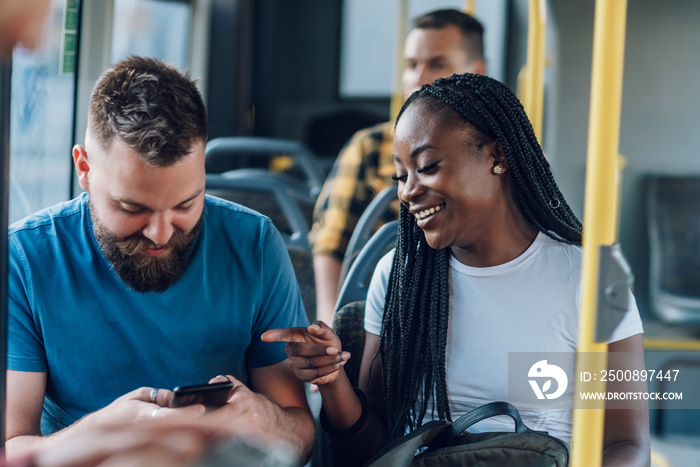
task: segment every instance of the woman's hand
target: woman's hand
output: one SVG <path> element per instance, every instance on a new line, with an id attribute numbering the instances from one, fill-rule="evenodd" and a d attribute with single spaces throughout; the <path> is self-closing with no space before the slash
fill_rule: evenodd
<path id="1" fill-rule="evenodd" d="M 331 328 L 321 321 L 316 321 L 307 328 L 301 327 L 269 330 L 261 336 L 262 340 L 268 342 L 287 342 L 286 350 L 290 363 L 298 379 L 312 384 L 324 385 L 335 381 L 338 375 L 338 371 L 347 361 L 350 357 L 350 352 L 343 352 L 340 340 Z"/>

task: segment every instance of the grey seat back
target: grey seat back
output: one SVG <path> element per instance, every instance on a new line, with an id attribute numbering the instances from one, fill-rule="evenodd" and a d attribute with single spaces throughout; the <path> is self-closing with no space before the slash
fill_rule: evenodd
<path id="1" fill-rule="evenodd" d="M 254 169 L 242 169 L 219 174 L 206 174 L 206 193 L 211 194 L 248 207 L 269 217 L 288 243 L 294 244 L 302 248 L 308 248 L 308 240 L 309 222 L 302 206 L 313 206 L 315 200 L 298 181 L 285 176 Z"/>
<path id="2" fill-rule="evenodd" d="M 393 185 L 386 188 L 377 194 L 364 211 L 359 220 L 351 236 L 341 267 L 340 281 L 343 282 L 360 251 L 369 240 L 375 231 L 375 227 L 381 219 L 386 219 L 388 213 L 392 202 L 397 201 L 397 186 Z M 395 215 L 391 215 L 395 220 Z"/>
<path id="3" fill-rule="evenodd" d="M 340 292 L 333 320 L 333 328 L 342 342 L 343 349 L 351 352 L 351 357 L 343 367 L 351 384 L 355 386 L 359 386 L 359 376 L 365 342 L 364 318 L 366 298 L 370 280 L 377 263 L 385 253 L 395 245 L 398 226 L 398 221 L 393 221 L 384 225 L 369 239 L 360 252 L 349 271 Z M 322 461 L 322 465 L 329 465 L 335 467 L 348 467 L 356 464 L 335 446 L 331 438 L 320 429 L 318 441 L 318 447 Z"/>
<path id="4" fill-rule="evenodd" d="M 650 246 L 650 295 L 654 312 L 662 321 L 679 324 L 687 323 L 700 324 L 700 176 L 679 176 L 664 175 L 651 177 L 648 186 L 648 226 Z"/>
<path id="5" fill-rule="evenodd" d="M 311 196 L 318 196 L 325 178 L 323 169 L 321 164 L 308 148 L 300 142 L 275 138 L 259 137 L 221 137 L 210 140 L 206 146 L 205 157 L 205 168 L 207 173 L 220 173 L 243 168 L 258 168 L 269 167 L 265 160 L 272 156 L 291 155 L 300 171 L 299 177 L 305 184 Z"/>
<path id="6" fill-rule="evenodd" d="M 345 279 L 342 284 L 337 303 L 335 309 L 338 310 L 348 303 L 366 300 L 367 293 L 371 277 L 378 262 L 396 243 L 398 225 L 398 221 L 391 221 L 380 228 L 370 239 L 362 249 L 356 259 L 353 263 Z"/>

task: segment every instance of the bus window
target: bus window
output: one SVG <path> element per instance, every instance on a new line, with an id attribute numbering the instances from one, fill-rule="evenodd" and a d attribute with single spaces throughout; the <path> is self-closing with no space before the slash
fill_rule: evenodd
<path id="1" fill-rule="evenodd" d="M 14 222 L 40 209 L 68 199 L 72 169 L 71 155 L 75 74 L 70 66 L 62 67 L 67 50 L 63 47 L 65 32 L 63 26 L 66 18 L 66 0 L 54 0 L 44 32 L 44 38 L 36 50 L 30 51 L 17 47 L 13 53 L 10 131 L 10 222 Z"/>
<path id="2" fill-rule="evenodd" d="M 111 56 L 111 62 L 114 63 L 125 58 L 130 55 L 136 55 L 162 58 L 167 63 L 172 63 L 179 69 L 185 69 L 188 65 L 188 56 L 191 30 L 192 14 L 192 5 L 187 2 L 155 0 L 115 0 L 114 5 L 114 21 Z"/>
<path id="3" fill-rule="evenodd" d="M 397 51 L 396 44 L 398 27 L 399 1 L 387 2 L 374 2 L 370 0 L 345 0 L 343 4 L 339 80 L 339 93 L 342 98 L 378 98 L 387 97 L 392 94 L 392 79 Z M 504 77 L 508 2 L 504 0 L 482 0 L 475 2 L 474 16 L 485 25 L 485 52 L 488 75 L 503 81 Z M 408 4 L 406 33 L 411 27 L 411 19 L 432 10 L 447 8 L 464 9 L 465 0 L 411 0 Z"/>

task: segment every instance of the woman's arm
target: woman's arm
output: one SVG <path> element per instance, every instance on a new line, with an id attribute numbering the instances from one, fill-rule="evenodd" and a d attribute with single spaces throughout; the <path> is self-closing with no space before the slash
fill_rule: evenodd
<path id="1" fill-rule="evenodd" d="M 375 386 L 379 383 L 381 392 L 381 372 L 376 363 L 371 375 L 374 382 L 370 394 L 367 394 L 369 366 L 379 344 L 379 337 L 371 334 L 367 334 L 360 377 L 360 383 L 368 397 L 370 403 L 363 404 L 351 385 L 343 368 L 345 361 L 351 357 L 347 352 L 342 352 L 342 346 L 337 336 L 329 326 L 319 320 L 307 328 L 295 328 L 271 330 L 263 334 L 263 340 L 270 342 L 288 342 L 286 350 L 291 365 L 297 377 L 302 380 L 317 385 L 323 401 L 324 419 L 326 431 L 335 437 L 339 445 L 359 462 L 367 460 L 386 443 L 386 429 L 376 410 L 378 406 Z"/>
<path id="2" fill-rule="evenodd" d="M 364 408 L 358 404 L 352 417 L 355 422 L 362 416 L 362 410 L 366 411 L 366 421 L 354 434 L 346 436 L 336 436 L 335 439 L 344 451 L 363 463 L 370 459 L 373 455 L 387 443 L 387 435 L 383 397 L 382 374 L 378 357 L 374 360 L 379 344 L 379 336 L 366 332 L 365 344 L 359 378 L 359 386 L 366 396 L 366 404 Z M 319 386 L 323 400 L 324 409 L 334 428 L 341 428 L 348 425 L 338 425 L 333 421 L 339 419 L 338 415 L 332 412 L 333 408 L 343 404 L 342 399 L 338 400 L 332 399 L 334 405 L 326 404 L 332 400 L 324 396 L 324 387 Z M 338 377 L 348 380 L 344 372 Z"/>
<path id="3" fill-rule="evenodd" d="M 648 466 L 650 462 L 650 447 L 649 416 L 647 404 L 641 404 L 645 407 L 617 409 L 607 409 L 605 414 L 603 446 L 603 465 L 607 467 L 612 466 Z M 623 359 L 626 366 L 629 365 L 629 369 L 645 369 L 642 334 L 638 334 L 609 344 L 608 352 L 626 352 Z M 612 392 L 647 391 L 646 382 L 608 382 L 606 390 Z"/>

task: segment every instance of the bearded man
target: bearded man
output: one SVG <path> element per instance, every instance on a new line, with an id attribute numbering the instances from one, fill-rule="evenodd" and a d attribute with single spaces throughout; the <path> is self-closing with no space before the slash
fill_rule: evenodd
<path id="1" fill-rule="evenodd" d="M 297 448 L 302 459 L 310 453 L 316 431 L 303 388 L 288 366 L 283 345 L 262 342 L 259 335 L 271 328 L 308 325 L 292 266 L 281 237 L 266 217 L 236 204 L 205 195 L 204 157 L 207 132 L 206 109 L 192 78 L 158 60 L 132 56 L 108 69 L 96 83 L 91 98 L 85 144 L 74 146 L 72 153 L 79 182 L 85 192 L 72 200 L 44 210 L 12 225 L 9 234 L 9 331 L 7 389 L 7 455 L 11 458 L 59 444 L 92 428 L 127 423 L 149 423 L 168 418 L 191 419 L 214 417 L 222 424 L 275 434 Z M 235 384 L 227 404 L 207 413 L 202 404 L 170 409 L 171 390 L 166 389 L 227 378 Z"/>

